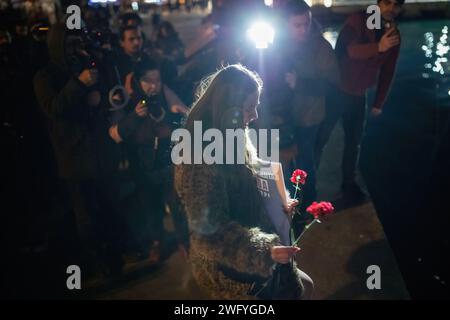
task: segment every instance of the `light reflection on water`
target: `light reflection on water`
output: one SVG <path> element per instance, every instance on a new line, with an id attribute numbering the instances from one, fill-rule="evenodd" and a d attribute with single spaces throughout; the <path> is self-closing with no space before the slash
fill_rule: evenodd
<path id="1" fill-rule="evenodd" d="M 447 44 L 448 35 L 448 26 L 444 26 L 441 31 L 441 34 L 435 48 L 434 54 L 433 55 L 434 41 L 434 34 L 430 32 L 424 33 L 425 43 L 422 48 L 425 53 L 425 57 L 430 59 L 432 63 L 425 63 L 425 69 L 430 69 L 434 72 L 443 75 L 450 74 L 450 66 L 448 63 L 448 58 L 447 58 L 450 48 Z"/>

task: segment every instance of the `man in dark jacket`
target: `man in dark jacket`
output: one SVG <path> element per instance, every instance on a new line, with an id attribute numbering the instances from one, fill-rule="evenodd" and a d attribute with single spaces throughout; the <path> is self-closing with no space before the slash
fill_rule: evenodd
<path id="1" fill-rule="evenodd" d="M 303 210 L 316 199 L 316 181 L 314 153 L 316 137 L 319 127 L 325 116 L 325 100 L 330 84 L 336 84 L 339 78 L 337 59 L 330 44 L 322 35 L 320 28 L 317 22 L 313 19 L 310 8 L 305 1 L 290 1 L 281 8 L 282 23 L 284 28 L 281 43 L 281 50 L 275 50 L 275 59 L 270 60 L 270 71 L 267 75 L 267 94 L 272 115 L 272 127 L 278 127 L 288 125 L 293 129 L 298 150 L 295 166 L 308 172 L 308 180 L 303 193 L 304 198 L 302 202 Z M 284 168 L 289 172 L 292 168 Z"/>
<path id="2" fill-rule="evenodd" d="M 136 64 L 141 61 L 150 59 L 153 60 L 161 65 L 161 71 L 164 82 L 172 86 L 177 75 L 176 67 L 174 63 L 152 52 L 152 45 L 148 43 L 144 43 L 144 34 L 140 26 L 130 25 L 121 28 L 120 33 L 120 46 L 115 61 L 115 65 L 120 78 L 121 83 L 124 84 L 126 76 L 133 71 Z"/>
<path id="3" fill-rule="evenodd" d="M 120 229 L 119 216 L 117 212 L 116 193 L 113 189 L 117 184 L 112 182 L 116 171 L 115 145 L 108 137 L 108 125 L 105 108 L 101 108 L 101 95 L 97 86 L 98 78 L 98 69 L 91 69 L 81 63 L 87 54 L 80 46 L 80 36 L 67 30 L 64 25 L 55 25 L 48 36 L 50 63 L 36 74 L 34 81 L 35 93 L 40 105 L 46 114 L 59 174 L 67 183 L 76 217 L 78 232 L 82 244 L 83 260 L 80 266 L 86 273 L 99 271 L 104 268 L 109 272 L 120 272 L 122 263 L 118 250 L 120 241 L 119 237 L 125 233 Z"/>
<path id="4" fill-rule="evenodd" d="M 147 55 L 142 51 L 143 43 L 142 32 L 139 26 L 123 26 L 120 31 L 120 47 L 116 63 L 118 70 L 122 83 L 125 83 L 125 78 L 129 73 L 133 71 L 135 64 L 141 60 Z"/>

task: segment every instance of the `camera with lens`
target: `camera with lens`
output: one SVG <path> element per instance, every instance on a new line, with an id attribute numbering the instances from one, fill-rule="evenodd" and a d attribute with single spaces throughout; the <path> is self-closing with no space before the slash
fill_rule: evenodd
<path id="1" fill-rule="evenodd" d="M 168 124 L 172 130 L 179 128 L 183 125 L 184 120 L 184 115 L 179 113 L 174 113 L 167 109 L 163 107 L 164 104 L 162 100 L 162 96 L 159 94 L 147 96 L 140 101 L 148 107 L 150 117 L 159 122 L 164 120 Z"/>
<path id="2" fill-rule="evenodd" d="M 160 100 L 160 95 L 154 94 L 152 95 L 144 97 L 146 98 L 141 99 L 141 103 L 145 104 L 147 107 L 149 111 L 151 117 L 162 120 L 165 116 L 165 110 L 163 110 L 162 103 L 161 98 Z"/>
<path id="3" fill-rule="evenodd" d="M 96 31 L 85 28 L 81 30 L 81 36 L 79 56 L 80 59 L 84 68 L 89 69 L 97 68 L 101 62 L 103 55 L 103 47 L 101 46 L 101 42 L 98 35 Z"/>
<path id="4" fill-rule="evenodd" d="M 107 28 L 98 27 L 91 30 L 85 29 L 84 33 L 86 37 L 94 47 L 100 50 L 107 50 L 111 47 L 112 37 L 112 32 Z"/>
<path id="5" fill-rule="evenodd" d="M 101 29 L 92 29 L 84 28 L 70 35 L 73 37 L 69 46 L 72 48 L 71 53 L 70 60 L 73 65 L 79 67 L 79 69 L 90 69 L 99 68 L 99 67 L 110 52 L 110 45 L 111 35 L 110 31 Z"/>
<path id="6" fill-rule="evenodd" d="M 149 95 L 151 96 L 147 96 L 144 100 L 146 105 L 148 106 L 149 110 L 155 110 L 159 109 L 160 106 L 161 108 L 161 102 L 159 98 L 159 95 Z"/>

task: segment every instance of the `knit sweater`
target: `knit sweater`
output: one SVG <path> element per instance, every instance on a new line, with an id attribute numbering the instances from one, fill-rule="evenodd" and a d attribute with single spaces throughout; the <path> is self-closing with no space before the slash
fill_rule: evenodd
<path id="1" fill-rule="evenodd" d="M 229 278 L 221 271 L 219 266 L 223 266 L 239 273 L 267 278 L 269 278 L 274 262 L 271 258 L 270 248 L 280 244 L 280 241 L 264 212 L 254 221 L 260 221 L 252 226 L 246 226 L 233 219 L 233 214 L 246 214 L 252 204 L 249 196 L 233 185 L 222 173 L 218 165 L 178 165 L 175 169 L 175 188 L 183 204 L 188 219 L 190 234 L 190 259 L 192 266 L 193 275 L 199 286 L 209 292 L 213 299 L 254 299 L 247 293 L 251 287 L 251 283 L 240 282 Z M 292 283 L 297 283 L 299 288 L 303 287 L 296 267 L 294 274 L 297 279 L 292 279 Z M 239 208 L 246 208 L 242 212 Z"/>

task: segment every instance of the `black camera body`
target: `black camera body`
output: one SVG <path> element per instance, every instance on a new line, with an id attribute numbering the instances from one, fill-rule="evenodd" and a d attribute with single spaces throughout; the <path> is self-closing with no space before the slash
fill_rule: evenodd
<path id="1" fill-rule="evenodd" d="M 150 95 L 141 100 L 148 106 L 149 110 L 154 110 L 161 106 L 161 102 L 158 95 Z"/>
<path id="2" fill-rule="evenodd" d="M 160 99 L 159 95 L 149 95 L 151 96 L 146 96 L 141 99 L 140 101 L 147 106 L 148 109 L 150 114 L 154 117 L 158 118 L 162 116 L 163 118 L 165 115 L 163 109 L 162 101 Z"/>
<path id="3" fill-rule="evenodd" d="M 109 30 L 93 29 L 84 28 L 76 34 L 80 39 L 73 44 L 76 48 L 75 55 L 70 58 L 73 64 L 78 66 L 82 69 L 90 69 L 99 68 L 103 64 L 106 57 L 110 54 L 109 49 L 105 48 L 105 45 L 110 44 L 111 34 Z"/>
<path id="4" fill-rule="evenodd" d="M 83 52 L 88 54 L 86 55 L 80 55 L 80 60 L 82 61 L 83 69 L 92 69 L 97 68 L 102 61 L 102 48 L 100 44 L 97 40 L 95 36 L 95 32 L 93 32 L 87 29 L 83 29 L 81 33 L 82 39 L 80 44 L 80 48 Z"/>
<path id="5" fill-rule="evenodd" d="M 166 123 L 170 126 L 172 130 L 182 127 L 184 120 L 185 120 L 183 115 L 178 113 L 174 113 L 164 107 L 164 103 L 163 103 L 161 95 L 157 94 L 158 95 L 152 95 L 143 97 L 140 101 L 145 104 L 148 108 L 149 112 L 153 117 L 157 118 L 162 117 Z"/>

